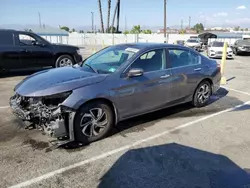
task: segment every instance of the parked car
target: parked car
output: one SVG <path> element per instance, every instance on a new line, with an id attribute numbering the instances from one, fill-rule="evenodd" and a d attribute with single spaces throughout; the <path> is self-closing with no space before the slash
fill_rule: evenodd
<path id="1" fill-rule="evenodd" d="M 201 42 L 197 39 L 189 39 L 185 42 L 185 46 L 191 48 L 192 48 L 197 51 L 201 51 L 202 47 Z"/>
<path id="2" fill-rule="evenodd" d="M 208 46 L 207 51 L 207 56 L 211 58 L 221 58 L 223 54 L 223 52 L 224 42 L 213 41 L 215 42 L 211 42 Z M 233 52 L 231 48 L 229 46 L 227 49 L 227 56 L 225 56 L 229 59 L 232 59 L 233 57 Z"/>
<path id="3" fill-rule="evenodd" d="M 237 40 L 234 44 L 233 46 L 232 44 L 232 48 L 235 55 L 245 54 L 246 53 L 250 53 L 250 41 L 248 40 Z"/>
<path id="4" fill-rule="evenodd" d="M 80 55 L 80 51 L 78 47 L 67 45 L 57 44 L 53 44 L 49 42 L 35 33 L 22 31 L 10 30 L 0 29 L 0 70 L 22 69 L 36 67 L 44 67 L 48 66 L 59 67 L 71 65 L 82 62 L 82 56 Z"/>
<path id="5" fill-rule="evenodd" d="M 211 95 L 217 91 L 220 86 L 220 81 L 221 77 L 220 68 L 215 60 L 210 59 L 192 49 L 183 46 L 166 44 L 137 43 L 135 44 L 125 44 L 110 46 L 96 53 L 85 60 L 79 65 L 41 71 L 29 76 L 19 83 L 14 89 L 15 94 L 10 99 L 10 105 L 14 113 L 24 121 L 29 121 L 41 127 L 49 135 L 56 138 L 66 137 L 70 141 L 75 140 L 79 142 L 86 143 L 96 141 L 105 137 L 114 125 L 123 120 L 182 103 L 190 102 L 196 107 L 203 107 L 207 104 Z"/>
<path id="6" fill-rule="evenodd" d="M 183 40 L 177 40 L 175 43 L 175 44 L 183 46 L 185 45 L 185 41 Z"/>

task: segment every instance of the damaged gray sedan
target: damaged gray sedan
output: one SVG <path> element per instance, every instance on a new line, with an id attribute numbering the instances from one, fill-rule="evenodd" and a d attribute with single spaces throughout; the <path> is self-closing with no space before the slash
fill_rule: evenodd
<path id="1" fill-rule="evenodd" d="M 10 104 L 14 114 L 24 121 L 27 121 L 32 123 L 49 135 L 59 140 L 70 141 L 75 141 L 83 143 L 89 143 L 104 138 L 118 122 L 129 118 L 172 106 L 183 103 L 190 102 L 196 107 L 202 107 L 207 104 L 211 95 L 217 91 L 220 86 L 220 68 L 215 61 L 208 58 L 189 48 L 182 46 L 163 44 L 139 44 L 129 44 L 117 45 L 106 48 L 94 54 L 85 60 L 80 65 L 46 70 L 34 74 L 29 76 L 22 81 L 14 88 L 15 94 L 10 99 Z"/>

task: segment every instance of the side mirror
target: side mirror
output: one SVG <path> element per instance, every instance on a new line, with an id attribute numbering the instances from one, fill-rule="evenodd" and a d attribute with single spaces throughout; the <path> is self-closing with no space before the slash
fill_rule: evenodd
<path id="1" fill-rule="evenodd" d="M 144 75 L 143 74 L 143 70 L 138 68 L 135 68 L 131 69 L 128 73 L 128 77 L 136 77 Z"/>

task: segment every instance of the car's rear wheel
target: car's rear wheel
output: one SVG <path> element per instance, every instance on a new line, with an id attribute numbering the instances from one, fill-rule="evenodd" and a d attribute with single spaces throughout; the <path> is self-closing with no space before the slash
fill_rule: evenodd
<path id="1" fill-rule="evenodd" d="M 58 57 L 55 64 L 55 67 L 59 67 L 72 66 L 74 61 L 72 57 L 68 55 L 62 55 Z"/>
<path id="2" fill-rule="evenodd" d="M 75 118 L 74 125 L 75 140 L 82 143 L 87 144 L 104 138 L 109 132 L 113 126 L 114 124 L 114 114 L 110 106 L 104 102 L 100 101 L 94 101 L 96 102 L 91 102 L 86 104 L 81 107 L 76 114 Z"/>
<path id="3" fill-rule="evenodd" d="M 212 94 L 212 89 L 211 85 L 208 81 L 204 81 L 200 83 L 195 91 L 193 98 L 192 104 L 196 107 L 201 107 L 206 106 Z"/>

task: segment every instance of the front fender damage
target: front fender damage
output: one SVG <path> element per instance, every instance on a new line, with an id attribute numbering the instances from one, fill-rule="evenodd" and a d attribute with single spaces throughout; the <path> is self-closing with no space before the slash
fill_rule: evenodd
<path id="1" fill-rule="evenodd" d="M 23 120 L 23 121 L 27 121 L 34 125 L 35 128 L 42 130 L 45 134 L 50 136 L 51 138 L 55 138 L 59 141 L 55 144 L 64 144 L 68 142 L 74 141 L 74 132 L 73 127 L 75 112 L 75 110 L 70 108 L 63 105 L 63 101 L 67 98 L 70 93 L 62 95 L 62 94 L 58 95 L 43 97 L 26 97 L 16 94 L 10 99 L 10 105 L 14 114 L 19 118 Z"/>

